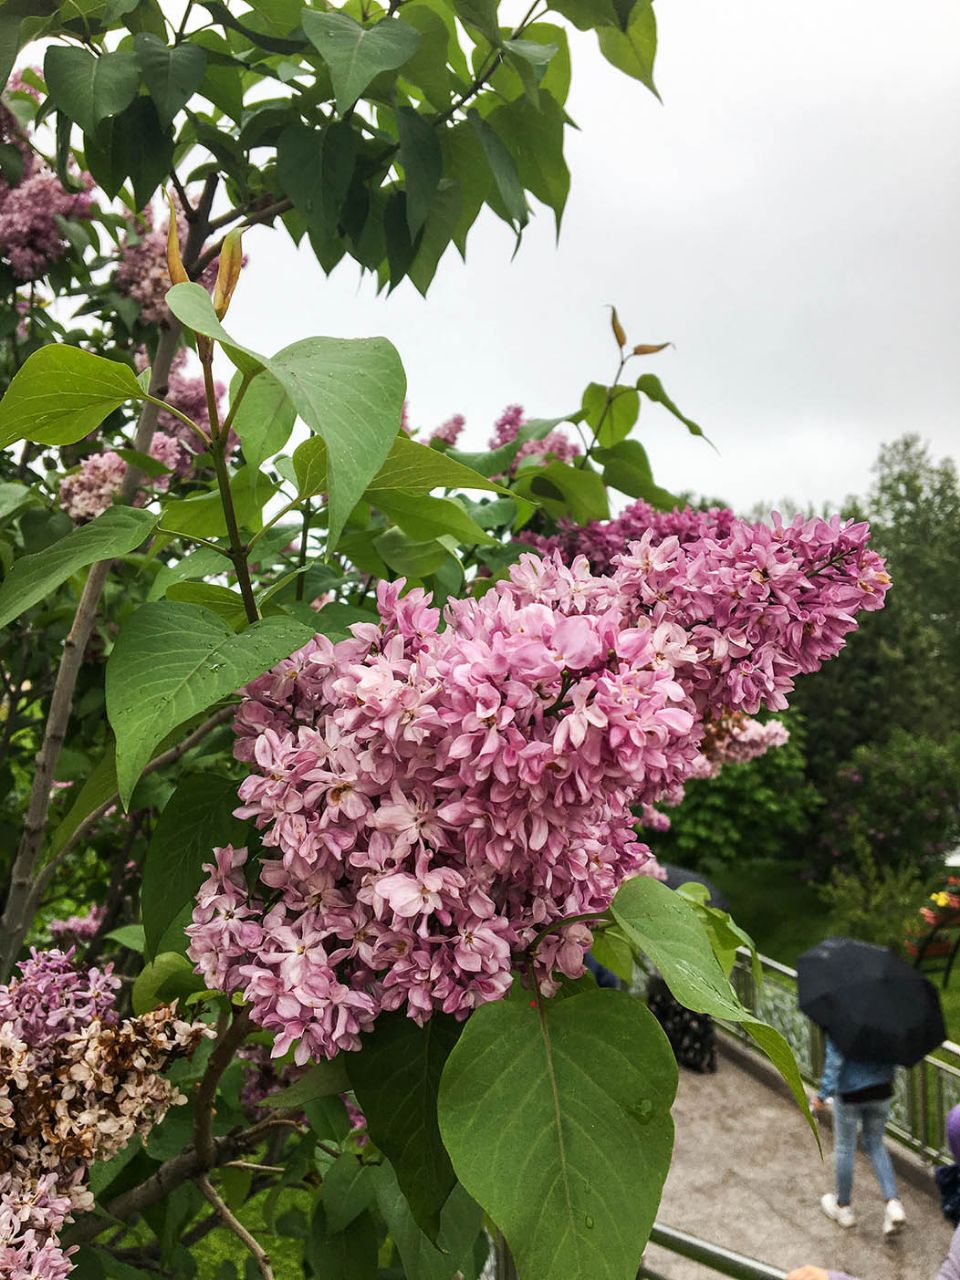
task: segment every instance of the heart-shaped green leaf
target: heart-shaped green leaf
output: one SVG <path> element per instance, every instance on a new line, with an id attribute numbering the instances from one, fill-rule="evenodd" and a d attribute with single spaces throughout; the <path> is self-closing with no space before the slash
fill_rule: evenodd
<path id="1" fill-rule="evenodd" d="M 338 112 L 343 115 L 350 109 L 375 77 L 383 72 L 399 68 L 416 53 L 420 43 L 420 33 L 397 18 L 386 18 L 368 27 L 362 26 L 345 13 L 326 13 L 306 8 L 302 14 L 302 25 L 304 33 L 326 62 L 333 84 Z"/>

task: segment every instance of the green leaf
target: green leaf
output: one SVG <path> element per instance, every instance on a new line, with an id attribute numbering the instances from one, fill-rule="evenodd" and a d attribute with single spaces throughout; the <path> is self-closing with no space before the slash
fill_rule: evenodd
<path id="1" fill-rule="evenodd" d="M 0 520 L 5 519 L 15 514 L 24 506 L 37 500 L 36 496 L 28 486 L 15 482 L 0 482 Z"/>
<path id="2" fill-rule="evenodd" d="M 522 98 L 497 109 L 488 117 L 488 124 L 502 140 L 514 161 L 520 183 L 539 200 L 554 211 L 558 230 L 570 187 L 570 175 L 563 156 L 564 112 L 547 91 L 540 93 L 538 103 Z"/>
<path id="3" fill-rule="evenodd" d="M 53 44 L 48 47 L 44 61 L 44 77 L 48 91 L 56 107 L 77 124 L 87 135 L 93 135 L 102 120 L 116 115 L 129 106 L 140 85 L 140 69 L 136 56 L 128 51 L 108 52 L 95 56 L 83 48 L 65 44 Z"/>
<path id="4" fill-rule="evenodd" d="M 149 455 L 141 453 L 131 448 L 119 448 L 114 451 L 127 463 L 142 470 L 147 477 L 154 478 L 171 474 L 171 469 Z"/>
<path id="5" fill-rule="evenodd" d="M 453 1280 L 460 1272 L 465 1275 L 478 1274 L 471 1266 L 473 1250 L 482 1229 L 482 1211 L 461 1185 L 456 1183 L 441 1212 L 439 1233 L 435 1245 L 420 1229 L 398 1184 L 392 1167 L 388 1163 L 381 1166 L 376 1185 L 377 1203 L 402 1262 L 405 1280 Z"/>
<path id="6" fill-rule="evenodd" d="M 223 555 L 207 547 L 198 547 L 173 564 L 165 566 L 159 570 L 147 594 L 147 599 L 152 601 L 163 597 L 167 589 L 172 583 L 188 579 L 198 579 L 222 573 L 225 567 L 225 559 Z"/>
<path id="7" fill-rule="evenodd" d="M 620 24 L 614 0 L 550 0 L 549 8 L 567 18 L 579 30 L 584 31 L 609 27 L 619 28 Z M 647 0 L 637 0 L 638 4 Z"/>
<path id="8" fill-rule="evenodd" d="M 129 924 L 115 929 L 109 932 L 105 936 L 107 940 L 115 941 L 130 950 L 143 954 L 145 947 L 145 938 L 143 925 L 137 924 Z"/>
<path id="9" fill-rule="evenodd" d="M 616 895 L 611 910 L 618 923 L 633 943 L 649 956 L 678 1000 L 689 1009 L 738 1022 L 745 1012 L 714 956 L 709 940 L 692 907 L 679 895 L 651 877 L 639 876 L 625 882 Z"/>
<path id="10" fill-rule="evenodd" d="M 387 262 L 385 270 L 381 263 L 375 268 L 389 280 L 390 291 L 397 287 L 406 274 L 415 259 L 418 249 L 418 237 L 411 236 L 406 209 L 407 198 L 405 190 L 396 190 L 385 202 L 383 214 L 383 228 L 386 245 Z"/>
<path id="11" fill-rule="evenodd" d="M 677 1062 L 659 1025 L 643 1004 L 623 992 L 595 990 L 547 1003 L 519 998 L 485 1005 L 474 1012 L 444 1070 L 440 1093 L 440 1128 L 459 1179 L 506 1236 L 521 1275 L 543 1280 L 568 1280 L 575 1275 L 597 1280 L 635 1280 L 669 1166 L 673 1137 L 670 1109 L 676 1088 Z"/>
<path id="12" fill-rule="evenodd" d="M 425 296 L 441 259 L 452 240 L 459 224 L 462 207 L 462 192 L 458 182 L 444 179 L 440 183 L 432 199 L 414 259 L 407 269 L 407 275 L 419 292 Z"/>
<path id="13" fill-rule="evenodd" d="M 265 461 L 280 451 L 288 440 L 294 425 L 296 414 L 283 386 L 268 372 L 264 371 L 254 377 L 244 394 L 233 420 L 233 429 L 239 437 L 245 461 L 253 473 L 257 473 Z M 231 384 L 231 404 L 236 398 L 243 376 L 238 373 Z"/>
<path id="14" fill-rule="evenodd" d="M 684 415 L 666 393 L 659 379 L 655 375 L 646 374 L 637 379 L 636 388 L 653 401 L 660 404 L 688 428 L 689 433 L 698 436 L 704 436 L 704 432 L 698 424 Z"/>
<path id="15" fill-rule="evenodd" d="M 284 1109 L 303 1106 L 318 1099 L 338 1095 L 349 1090 L 350 1086 L 342 1057 L 329 1061 L 319 1062 L 312 1066 L 307 1073 L 289 1087 L 280 1090 L 263 1100 L 259 1105 L 269 1109 Z"/>
<path id="16" fill-rule="evenodd" d="M 396 527 L 391 527 L 374 538 L 373 545 L 385 564 L 396 573 L 410 579 L 423 579 L 440 571 L 451 554 L 449 548 L 437 540 L 422 541 L 412 538 Z"/>
<path id="17" fill-rule="evenodd" d="M 804 1084 L 792 1052 L 780 1033 L 755 1018 L 742 1006 L 714 953 L 709 936 L 698 918 L 696 910 L 680 895 L 652 877 L 639 876 L 622 883 L 610 909 L 618 924 L 633 944 L 649 956 L 677 1000 L 691 1010 L 722 1019 L 741 1023 L 780 1071 L 816 1135 L 816 1125 L 809 1110 Z"/>
<path id="18" fill-rule="evenodd" d="M 233 631 L 243 630 L 247 622 L 246 610 L 241 595 L 232 589 L 211 583 L 190 581 L 184 581 L 170 584 L 165 593 L 165 598 L 169 600 L 201 605 L 221 617 Z"/>
<path id="19" fill-rule="evenodd" d="M 671 510 L 679 504 L 679 499 L 655 483 L 647 453 L 643 446 L 637 440 L 624 440 L 611 448 L 594 451 L 594 459 L 604 465 L 603 476 L 605 484 L 635 498 L 642 498 L 658 509 Z"/>
<path id="20" fill-rule="evenodd" d="M 633 952 L 628 942 L 615 930 L 607 929 L 595 934 L 591 949 L 591 953 L 598 962 L 626 983 L 632 983 L 634 970 Z"/>
<path id="21" fill-rule="evenodd" d="M 617 444 L 628 436 L 638 418 L 640 405 L 639 393 L 632 388 L 616 387 L 608 388 L 592 382 L 583 393 L 582 406 L 585 421 L 596 433 L 597 442 L 604 447 L 609 447 Z"/>
<path id="22" fill-rule="evenodd" d="M 493 178 L 477 133 L 469 122 L 464 122 L 443 131 L 441 140 L 444 154 L 444 171 L 448 178 L 456 182 L 460 192 L 460 214 L 452 237 L 461 255 L 465 255 L 467 235 L 493 188 Z"/>
<path id="23" fill-rule="evenodd" d="M 162 126 L 152 99 L 142 95 L 135 98 L 123 112 L 102 122 L 95 135 L 86 139 L 85 156 L 88 169 L 97 182 L 111 198 L 117 197 L 127 179 L 131 181 L 136 208 L 143 209 L 169 173 L 173 162 L 173 141 L 171 131 Z"/>
<path id="24" fill-rule="evenodd" d="M 282 383 L 302 420 L 325 441 L 328 450 L 329 546 L 334 547 L 352 510 L 387 458 L 398 431 L 406 387 L 404 371 L 395 348 L 385 338 L 361 339 L 307 338 L 283 349 L 267 363 L 271 373 Z"/>
<path id="25" fill-rule="evenodd" d="M 156 36 L 148 33 L 140 33 L 134 37 L 134 47 L 145 82 L 162 124 L 169 125 L 199 87 L 205 76 L 207 57 L 203 48 L 189 40 L 170 46 Z"/>
<path id="26" fill-rule="evenodd" d="M 338 113 L 343 115 L 350 109 L 375 77 L 383 72 L 397 69 L 415 54 L 420 44 L 420 33 L 397 18 L 385 18 L 370 27 L 363 27 L 344 12 L 325 13 L 306 9 L 302 14 L 303 31 L 327 64 L 333 85 Z"/>
<path id="27" fill-rule="evenodd" d="M 77 828 L 93 812 L 117 793 L 115 749 L 112 739 L 107 746 L 102 757 L 89 775 L 66 815 L 53 832 L 50 844 L 50 856 L 54 857 L 61 850 Z"/>
<path id="28" fill-rule="evenodd" d="M 193 965 L 185 956 L 172 952 L 163 952 L 142 970 L 134 982 L 131 993 L 131 1005 L 135 1015 L 140 1015 L 203 988 L 203 981 L 193 970 Z"/>
<path id="29" fill-rule="evenodd" d="M 463 1029 L 452 1017 L 437 1014 L 422 1028 L 400 1013 L 381 1014 L 372 1033 L 363 1037 L 363 1048 L 345 1064 L 359 1105 L 367 1118 L 370 1137 L 391 1162 L 399 1184 L 421 1229 L 435 1239 L 439 1228 L 441 1210 L 457 1181 L 441 1136 L 437 1118 L 437 1093 L 443 1068 Z"/>
<path id="30" fill-rule="evenodd" d="M 515 483 L 515 492 L 540 503 L 548 513 L 557 518 L 569 517 L 583 526 L 593 520 L 604 520 L 610 518 L 606 490 L 600 475 L 586 467 L 574 467 L 564 462 L 554 461 L 543 467 L 532 467 L 520 473 Z"/>
<path id="31" fill-rule="evenodd" d="M 462 23 L 476 29 L 494 46 L 498 46 L 501 41 L 498 14 L 498 0 L 454 0 L 453 7 L 456 14 Z"/>
<path id="32" fill-rule="evenodd" d="M 327 448 L 323 440 L 318 437 L 312 437 L 298 446 L 294 452 L 292 460 L 297 481 L 298 496 L 305 498 L 326 492 L 328 481 Z"/>
<path id="33" fill-rule="evenodd" d="M 309 1237 L 306 1244 L 305 1257 L 311 1268 L 311 1274 L 324 1280 L 378 1280 L 378 1234 L 372 1217 L 365 1212 L 356 1217 L 345 1231 L 332 1232 L 327 1224 L 324 1203 L 318 1202 L 314 1210 Z"/>
<path id="34" fill-rule="evenodd" d="M 488 455 L 455 455 L 450 451 L 440 451 L 413 441 L 399 434 L 394 441 L 386 460 L 366 489 L 365 497 L 374 504 L 383 491 L 400 490 L 410 493 L 426 494 L 437 488 L 483 489 L 509 494 L 509 490 L 491 480 L 488 474 L 462 460 L 468 456 L 482 460 Z"/>
<path id="35" fill-rule="evenodd" d="M 277 175 L 283 191 L 289 196 L 310 230 L 329 234 L 334 232 L 353 177 L 356 161 L 356 142 L 354 130 L 347 121 L 335 121 L 319 132 L 298 122 L 284 130 L 277 142 Z"/>
<path id="36" fill-rule="evenodd" d="M 158 525 L 162 531 L 206 538 L 224 537 L 227 531 L 221 496 L 217 489 L 204 493 L 192 494 L 185 498 L 168 500 L 162 507 Z M 232 478 L 231 487 L 234 507 L 238 522 L 243 529 L 258 530 L 262 527 L 262 507 L 276 491 L 277 485 L 265 480 L 249 467 L 240 467 Z"/>
<path id="37" fill-rule="evenodd" d="M 479 139 L 502 204 L 502 213 L 506 215 L 506 220 L 521 230 L 529 221 L 529 209 L 514 159 L 497 132 L 483 119 L 475 109 L 469 109 L 468 119 Z M 501 212 L 494 204 L 495 211 Z"/>
<path id="38" fill-rule="evenodd" d="M 406 214 L 411 237 L 415 237 L 425 222 L 435 193 L 443 173 L 443 155 L 436 131 L 432 124 L 411 107 L 399 107 L 396 113 L 399 135 L 398 160 L 403 169 L 406 194 Z"/>
<path id="39" fill-rule="evenodd" d="M 74 530 L 40 552 L 18 558 L 0 586 L 0 629 L 38 602 L 46 599 L 75 573 L 94 562 L 129 553 L 144 541 L 157 523 L 157 517 L 141 510 L 125 507 L 111 507 L 90 523 Z"/>
<path id="40" fill-rule="evenodd" d="M 40 444 L 57 445 L 72 443 L 89 434 L 112 412 L 128 400 L 140 400 L 145 395 L 130 366 L 64 344 L 52 344 L 41 348 L 29 356 L 14 377 L 0 403 L 0 449 L 24 438 Z"/>
<path id="41" fill-rule="evenodd" d="M 106 665 L 106 710 L 117 741 L 117 772 L 121 799 L 126 806 L 141 771 L 166 733 L 251 681 L 307 642 L 312 633 L 301 624 L 283 616 L 266 618 L 237 635 L 220 618 L 200 606 L 164 601 L 144 604 L 125 622 Z"/>
<path id="42" fill-rule="evenodd" d="M 195 895 L 205 877 L 202 864 L 213 862 L 213 849 L 229 844 L 239 847 L 244 844 L 247 824 L 233 817 L 233 811 L 238 805 L 236 781 L 206 773 L 182 779 L 158 819 L 145 859 L 141 897 L 141 912 L 147 957 L 153 957 L 166 930 L 182 909 Z"/>
<path id="43" fill-rule="evenodd" d="M 615 67 L 644 84 L 655 96 L 659 97 L 654 80 L 654 64 L 657 48 L 657 29 L 652 0 L 635 0 L 625 32 L 618 27 L 603 25 L 598 31 L 598 42 L 603 56 Z"/>
<path id="44" fill-rule="evenodd" d="M 377 1167 L 362 1164 L 356 1156 L 345 1153 L 336 1159 L 326 1172 L 323 1179 L 323 1200 L 328 1230 L 333 1233 L 341 1232 L 373 1203 L 377 1189 Z"/>
<path id="45" fill-rule="evenodd" d="M 383 491 L 376 500 L 379 509 L 415 540 L 426 541 L 446 535 L 453 537 L 461 545 L 479 544 L 483 546 L 497 541 L 487 533 L 452 499 L 416 495 L 395 491 Z"/>
<path id="46" fill-rule="evenodd" d="M 436 10 L 423 0 L 414 0 L 403 5 L 403 21 L 421 34 L 419 49 L 403 66 L 403 77 L 423 90 L 431 106 L 440 111 L 449 107 L 453 79 L 447 64 L 452 41 L 450 31 L 445 21 Z"/>

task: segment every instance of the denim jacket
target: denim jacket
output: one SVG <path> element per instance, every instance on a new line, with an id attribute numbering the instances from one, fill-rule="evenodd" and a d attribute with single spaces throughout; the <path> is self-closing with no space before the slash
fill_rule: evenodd
<path id="1" fill-rule="evenodd" d="M 832 1041 L 827 1039 L 824 1068 L 818 1097 L 824 1101 L 828 1098 L 861 1090 L 871 1086 L 888 1083 L 894 1078 L 895 1066 L 864 1062 L 846 1058 Z"/>

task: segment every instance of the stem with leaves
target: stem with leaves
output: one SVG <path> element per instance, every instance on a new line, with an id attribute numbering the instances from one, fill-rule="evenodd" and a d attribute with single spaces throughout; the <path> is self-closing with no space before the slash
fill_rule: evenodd
<path id="1" fill-rule="evenodd" d="M 220 425 L 212 363 L 212 346 L 207 342 L 200 348 L 211 433 L 210 448 L 222 504 L 229 542 L 229 555 L 234 567 L 249 623 L 257 622 L 260 616 L 250 576 L 248 558 L 249 549 L 241 537 L 234 503 L 225 451 L 230 419 Z"/>
<path id="2" fill-rule="evenodd" d="M 90 569 L 61 657 L 36 766 L 24 827 L 12 870 L 9 891 L 0 927 L 0 981 L 8 980 L 32 918 L 28 911 L 36 866 L 47 829 L 53 780 L 67 731 L 79 671 L 98 616 L 100 602 L 112 562 L 107 560 L 96 562 Z M 158 414 L 179 340 L 180 326 L 173 318 L 161 332 L 151 374 L 150 397 L 142 406 L 134 442 L 135 452 L 148 454 Z M 208 231 L 208 220 L 217 183 L 215 174 L 207 180 L 186 242 L 187 261 L 197 260 Z M 117 501 L 128 505 L 135 495 L 144 475 L 132 464 L 127 467 Z"/>

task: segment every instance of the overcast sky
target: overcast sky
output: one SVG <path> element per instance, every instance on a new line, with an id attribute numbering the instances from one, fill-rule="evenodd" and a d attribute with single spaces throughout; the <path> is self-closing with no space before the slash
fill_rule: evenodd
<path id="1" fill-rule="evenodd" d="M 481 448 L 502 406 L 517 401 L 534 417 L 555 417 L 576 407 L 587 381 L 611 379 L 616 361 L 604 305 L 615 301 L 632 342 L 674 341 L 676 348 L 647 362 L 683 410 L 701 423 L 721 452 L 693 439 L 661 409 L 649 407 L 640 429 L 661 485 L 721 496 L 742 509 L 762 499 L 823 503 L 866 488 L 878 446 L 908 430 L 919 431 L 942 454 L 960 455 L 960 289 L 960 9 L 955 0 L 811 0 L 804 5 L 771 0 L 660 0 L 657 76 L 663 104 L 600 58 L 593 36 L 573 34 L 573 82 L 568 109 L 582 131 L 566 133 L 572 190 L 558 244 L 550 212 L 539 208 L 512 263 L 512 235 L 490 212 L 483 213 L 470 238 L 466 265 L 448 251 L 426 301 L 406 281 L 387 299 L 347 259 L 326 279 L 308 251 L 298 252 L 282 231 L 251 233 L 249 266 L 231 312 L 231 330 L 266 351 L 308 334 L 386 335 L 398 346 L 407 371 L 412 421 L 429 427 L 458 411 L 467 416 L 469 444 Z"/>

